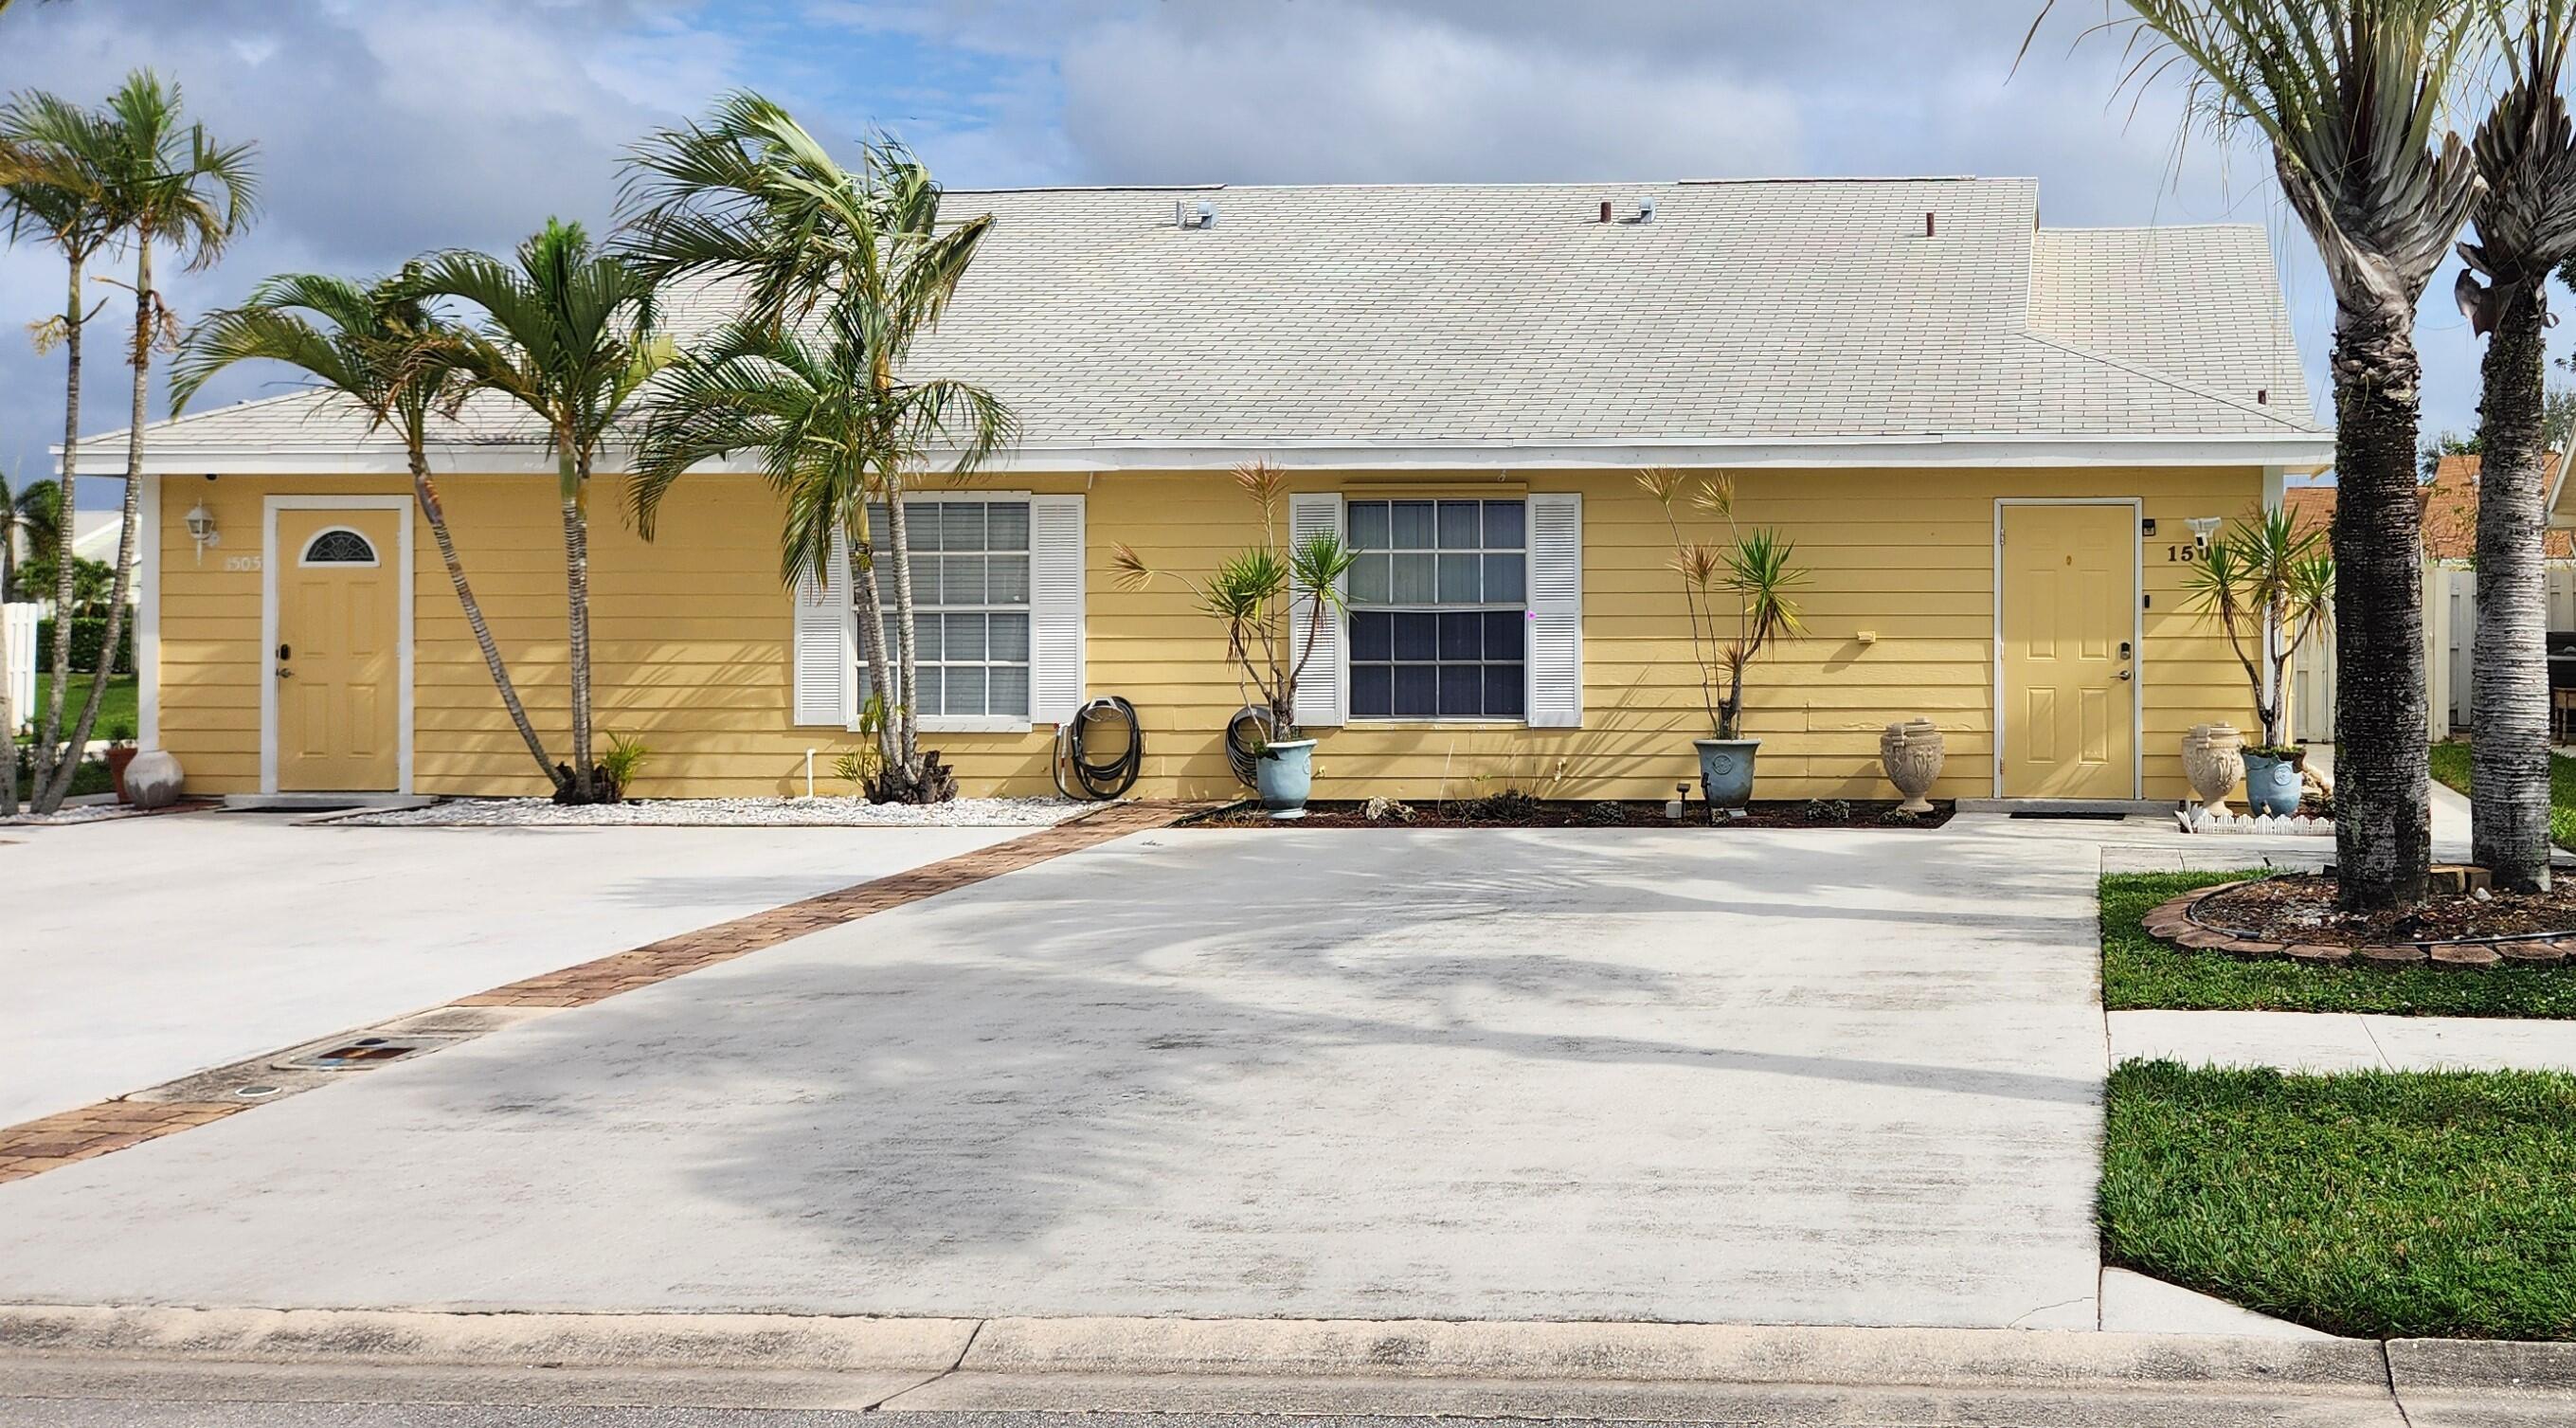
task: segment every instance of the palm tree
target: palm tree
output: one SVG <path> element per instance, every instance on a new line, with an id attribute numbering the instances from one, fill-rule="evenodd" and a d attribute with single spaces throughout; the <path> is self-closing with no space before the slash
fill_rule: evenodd
<path id="1" fill-rule="evenodd" d="M 22 542 L 30 555 L 52 549 L 59 553 L 62 525 L 59 483 L 48 478 L 15 489 L 5 475 L 0 475 L 0 603 L 18 599 L 21 561 L 18 552 Z"/>
<path id="2" fill-rule="evenodd" d="M 599 452 L 628 403 L 669 354 L 667 344 L 653 336 L 656 308 L 653 287 L 641 272 L 593 245 L 580 224 L 550 219 L 544 229 L 520 245 L 513 264 L 473 251 L 449 251 L 426 259 L 413 282 L 422 299 L 449 297 L 472 303 L 484 312 L 484 326 L 452 346 L 449 357 L 474 389 L 499 393 L 525 407 L 543 423 L 556 458 L 567 575 L 572 762 L 557 778 L 559 800 L 593 802 L 602 786 L 592 754 L 592 690 L 587 561 L 587 487 Z"/>
<path id="3" fill-rule="evenodd" d="M 65 258 L 69 287 L 63 311 L 34 329 L 40 353 L 59 343 L 66 351 L 67 368 L 62 470 L 75 469 L 79 442 L 85 329 L 96 310 L 85 302 L 84 284 L 89 264 L 116 235 L 119 220 L 109 202 L 107 177 L 119 140 L 105 115 L 40 91 L 13 96 L 0 110 L 0 221 L 10 241 L 40 241 L 50 245 Z M 71 630 L 67 621 L 57 621 L 49 662 L 52 677 L 48 697 L 37 719 L 31 793 L 37 794 L 52 781 L 66 693 L 70 684 Z M 56 607 L 67 610 L 72 600 L 71 527 L 66 519 L 53 532 Z"/>
<path id="4" fill-rule="evenodd" d="M 560 777 L 520 700 L 461 561 L 426 454 L 430 417 L 452 406 L 464 394 L 465 376 L 452 359 L 465 334 L 437 316 L 417 291 L 421 268 L 412 264 L 396 277 L 366 283 L 320 274 L 284 274 L 261 283 L 242 306 L 215 312 L 188 335 L 174 366 L 170 395 L 175 417 L 216 373 L 245 361 L 276 361 L 302 370 L 314 385 L 367 416 L 371 429 L 393 428 L 403 440 L 418 505 L 431 531 L 464 614 L 506 710 L 542 774 L 561 791 Z"/>
<path id="5" fill-rule="evenodd" d="M 2457 293 L 2477 332 L 2492 333 L 2483 364 L 2477 521 L 2476 643 L 2472 675 L 2473 859 L 2490 869 L 2499 888 L 2542 891 L 2550 884 L 2551 767 L 2546 649 L 2547 593 L 2543 541 L 2546 518 L 2544 382 L 2547 278 L 2576 252 L 2576 130 L 2561 92 L 2569 42 L 2571 0 L 2532 0 L 2510 12 L 2494 10 L 2509 81 L 2475 136 L 2472 152 L 2485 189 L 2473 209 L 2478 241 L 2458 245 L 2467 265 Z"/>
<path id="6" fill-rule="evenodd" d="M 2128 0 L 2148 49 L 2129 73 L 2145 80 L 2182 66 L 2190 112 L 2224 142 L 2252 128 L 2269 146 L 2277 179 L 2322 257 L 2338 307 L 2332 366 L 2337 414 L 2336 468 L 2340 489 L 2330 538 L 2340 580 L 2334 620 L 2339 628 L 2337 848 L 2341 905 L 2354 911 L 2408 905 L 2425 896 L 2429 860 L 2428 745 L 2416 465 L 2421 371 L 2411 334 L 2416 303 L 2479 192 L 2478 172 L 2457 135 L 2439 131 L 2441 102 L 2476 44 L 2472 6 L 2457 0 Z"/>
<path id="7" fill-rule="evenodd" d="M 176 344 L 177 320 L 154 282 L 154 254 L 164 244 L 191 271 L 212 265 L 247 226 L 255 209 L 257 180 L 250 164 L 253 145 L 217 145 L 200 124 L 183 124 L 180 89 L 148 71 L 136 71 L 106 102 L 108 144 L 99 173 L 105 209 L 113 221 L 116 240 L 133 252 L 135 320 L 127 358 L 133 370 L 120 538 L 102 648 L 113 651 L 121 638 L 136 556 L 152 355 Z M 51 778 L 36 791 L 37 812 L 51 813 L 69 792 L 79 756 L 93 729 L 110 680 L 112 661 L 102 658 Z"/>
<path id="8" fill-rule="evenodd" d="M 869 141 L 856 171 L 844 167 L 782 108 L 756 95 L 741 92 L 723 100 L 709 119 L 658 132 L 631 151 L 625 197 L 629 259 L 657 281 L 732 280 L 743 286 L 745 327 L 782 331 L 822 310 L 834 344 L 849 344 L 855 388 L 845 398 L 868 413 L 869 447 L 851 455 L 865 479 L 840 488 L 828 516 L 849 539 L 860 597 L 870 614 L 861 624 L 875 690 L 894 692 L 887 789 L 916 798 L 936 791 L 920 753 L 917 709 L 905 692 L 915 687 L 915 617 L 904 494 L 908 476 L 928 465 L 934 443 L 954 447 L 956 470 L 969 471 L 1017 436 L 1009 409 L 982 389 L 954 382 L 915 380 L 902 371 L 914 345 L 942 316 L 992 223 L 990 214 L 941 228 L 941 189 L 925 165 L 892 140 Z M 870 499 L 883 504 L 897 628 L 888 650 L 875 595 L 879 552 L 867 509 Z"/>
<path id="9" fill-rule="evenodd" d="M 824 584 L 838 537 L 860 552 L 870 547 L 870 499 L 882 494 L 878 471 L 914 465 L 932 445 L 958 448 L 957 470 L 972 470 L 1016 430 L 1009 410 L 982 388 L 946 379 L 879 385 L 873 327 L 855 306 L 840 304 L 823 314 L 824 341 L 811 341 L 791 329 L 743 319 L 727 326 L 703 349 L 684 353 L 663 375 L 649 404 L 628 500 L 641 534 L 652 539 L 661 502 L 678 477 L 704 462 L 750 452 L 785 509 L 780 541 L 782 582 Z M 882 762 L 870 795 L 885 801 L 941 798 L 954 791 L 905 741 L 910 719 L 876 720 Z M 906 688 L 888 678 L 885 614 L 871 562 L 856 562 L 861 639 L 875 691 Z M 909 654 L 913 635 L 906 620 L 896 647 Z M 899 677 L 910 678 L 911 663 L 905 659 Z"/>

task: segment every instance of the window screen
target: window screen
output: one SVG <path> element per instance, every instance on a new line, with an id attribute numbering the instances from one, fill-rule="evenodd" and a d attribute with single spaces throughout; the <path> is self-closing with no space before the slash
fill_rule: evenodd
<path id="1" fill-rule="evenodd" d="M 917 716 L 1028 718 L 1030 709 L 1030 624 L 1029 505 L 1024 501 L 924 501 L 906 503 L 916 630 Z M 895 593 L 891 569 L 881 560 L 876 573 L 889 641 L 902 639 L 894 621 Z M 871 510 L 872 528 L 883 542 L 888 526 L 884 507 Z M 860 701 L 864 707 L 869 687 L 861 638 Z"/>
<path id="2" fill-rule="evenodd" d="M 1348 542 L 1358 554 L 1348 580 L 1351 715 L 1355 718 L 1522 718 L 1525 712 L 1526 578 L 1525 508 L 1520 500 L 1420 500 L 1348 501 Z"/>

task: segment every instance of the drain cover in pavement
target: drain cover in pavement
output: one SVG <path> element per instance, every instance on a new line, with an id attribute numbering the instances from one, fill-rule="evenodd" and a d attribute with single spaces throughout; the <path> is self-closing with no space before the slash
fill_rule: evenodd
<path id="1" fill-rule="evenodd" d="M 361 1069 L 437 1050 L 466 1038 L 455 1035 L 410 1034 L 396 1037 L 366 1036 L 323 1043 L 317 1048 L 290 1057 L 276 1064 L 284 1067 L 325 1070 Z"/>

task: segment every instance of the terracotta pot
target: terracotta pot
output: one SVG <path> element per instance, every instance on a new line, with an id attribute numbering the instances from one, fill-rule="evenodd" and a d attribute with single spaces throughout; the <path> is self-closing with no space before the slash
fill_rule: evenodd
<path id="1" fill-rule="evenodd" d="M 1903 797 L 1899 811 L 1916 814 L 1933 811 L 1927 795 L 1943 767 L 1945 752 L 1943 737 L 1937 725 L 1924 717 L 1887 724 L 1881 739 L 1882 766 L 1888 778 Z"/>
<path id="2" fill-rule="evenodd" d="M 2221 722 L 2195 725 L 2185 734 L 2181 743 L 2181 757 L 2187 780 L 2208 815 L 2222 818 L 2231 816 L 2225 798 L 2244 777 L 2246 772 L 2241 733 L 2230 724 Z"/>
<path id="3" fill-rule="evenodd" d="M 121 804 L 132 802 L 124 785 L 127 768 L 140 752 L 138 747 L 131 745 L 118 745 L 109 747 L 104 756 L 112 786 L 116 793 L 117 801 Z"/>

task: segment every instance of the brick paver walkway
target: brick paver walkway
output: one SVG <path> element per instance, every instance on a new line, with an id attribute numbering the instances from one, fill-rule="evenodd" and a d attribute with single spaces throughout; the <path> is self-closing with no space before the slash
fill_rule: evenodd
<path id="1" fill-rule="evenodd" d="M 1140 831 L 1167 826 L 1207 805 L 1169 801 L 1116 803 L 1067 823 L 925 866 L 760 912 L 460 999 L 454 1005 L 566 1008 L 583 1006 L 899 906 L 968 886 Z M 117 1098 L 0 1129 L 0 1183 L 7 1183 L 246 1111 L 261 1102 L 150 1102 Z"/>

